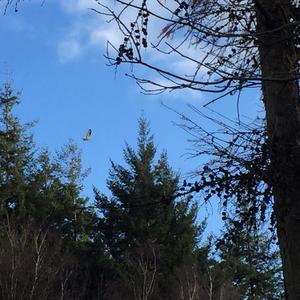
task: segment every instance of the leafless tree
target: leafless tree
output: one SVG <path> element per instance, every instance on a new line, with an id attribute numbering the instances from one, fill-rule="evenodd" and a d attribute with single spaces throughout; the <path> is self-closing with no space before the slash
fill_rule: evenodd
<path id="1" fill-rule="evenodd" d="M 116 0 L 113 5 L 100 0 L 97 12 L 106 16 L 108 21 L 114 21 L 124 36 L 123 42 L 118 46 L 108 44 L 107 57 L 111 65 L 131 64 L 133 72 L 128 75 L 135 79 L 145 93 L 159 93 L 167 90 L 172 91 L 184 88 L 214 94 L 206 104 L 210 104 L 227 95 L 236 96 L 239 101 L 242 92 L 249 88 L 260 88 L 266 115 L 266 134 L 269 143 L 274 204 L 274 212 L 283 263 L 287 299 L 296 299 L 300 298 L 300 257 L 298 253 L 300 246 L 300 229 L 299 225 L 300 211 L 299 197 L 300 193 L 300 144 L 299 91 L 298 87 L 299 73 L 299 30 L 300 14 L 299 1 L 289 0 L 204 0 L 136 1 Z M 170 62 L 181 61 L 190 68 L 175 68 L 172 63 L 163 64 L 157 59 L 161 56 Z M 151 73 L 139 75 L 139 66 L 145 67 L 156 74 L 154 78 Z M 158 74 L 162 77 L 156 80 Z M 148 48 L 147 53 L 143 48 Z"/>
<path id="2" fill-rule="evenodd" d="M 131 255 L 127 257 L 127 261 L 128 271 L 125 275 L 133 292 L 135 300 L 150 300 L 153 292 L 156 281 L 157 275 L 157 255 L 156 250 L 154 245 L 148 244 L 149 245 L 137 249 L 136 255 Z"/>
<path id="3" fill-rule="evenodd" d="M 72 271 L 70 260 L 70 254 L 63 246 L 62 242 L 46 230 L 32 222 L 27 222 L 25 225 L 17 224 L 8 217 L 6 223 L 1 225 L 0 240 L 1 247 L 0 254 L 0 281 L 1 299 L 14 300 L 21 299 L 67 299 L 69 292 L 67 287 Z"/>
<path id="4" fill-rule="evenodd" d="M 224 279 L 219 278 L 221 274 L 219 269 L 217 267 L 216 269 L 208 267 L 204 269 L 199 267 L 196 262 L 191 264 L 187 263 L 176 270 L 175 275 L 176 281 L 179 283 L 173 285 L 177 288 L 176 292 L 174 296 L 172 295 L 174 299 L 189 300 L 237 300 L 241 299 L 237 288 L 232 286 Z"/>
<path id="5" fill-rule="evenodd" d="M 200 275 L 196 265 L 195 264 L 191 265 L 192 266 L 186 265 L 184 266 L 177 271 L 178 273 L 177 277 L 179 282 L 178 289 L 179 287 L 179 299 L 195 300 L 199 298 L 199 294 L 201 286 L 201 279 L 199 275 Z"/>
<path id="6" fill-rule="evenodd" d="M 0 8 L 2 8 L 1 5 L 3 5 L 3 13 L 6 14 L 9 7 L 12 7 L 16 13 L 17 12 L 18 12 L 21 2 L 24 2 L 24 0 L 0 0 Z M 41 0 L 40 3 L 42 6 L 45 2 L 45 0 Z"/>

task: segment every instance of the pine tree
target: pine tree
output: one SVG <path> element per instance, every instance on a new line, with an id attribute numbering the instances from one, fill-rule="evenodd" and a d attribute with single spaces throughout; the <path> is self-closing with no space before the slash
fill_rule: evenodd
<path id="1" fill-rule="evenodd" d="M 43 150 L 36 159 L 36 168 L 30 175 L 30 183 L 28 186 L 28 202 L 27 212 L 33 216 L 37 220 L 54 227 L 61 231 L 66 236 L 75 241 L 84 239 L 91 229 L 95 215 L 91 208 L 87 206 L 88 198 L 81 196 L 82 186 L 82 181 L 90 170 L 82 170 L 81 154 L 76 144 L 71 141 L 62 147 L 62 149 L 56 153 L 56 157 L 52 157 L 48 150 Z"/>
<path id="2" fill-rule="evenodd" d="M 96 204 L 100 216 L 98 242 L 103 245 L 115 267 L 119 268 L 120 272 L 126 271 L 126 277 L 129 278 L 128 261 L 132 268 L 136 268 L 135 262 L 141 257 L 140 265 L 147 262 L 149 272 L 159 269 L 160 273 L 169 272 L 176 266 L 182 264 L 184 260 L 192 256 L 196 243 L 196 239 L 198 232 L 198 227 L 195 223 L 197 207 L 191 203 L 191 198 L 183 199 L 176 199 L 178 188 L 178 177 L 168 164 L 166 152 L 162 152 L 159 159 L 155 162 L 156 148 L 153 141 L 153 137 L 150 133 L 149 124 L 144 117 L 139 119 L 139 132 L 137 142 L 137 151 L 127 144 L 124 150 L 124 159 L 128 166 L 127 168 L 112 162 L 109 178 L 107 184 L 113 196 L 107 197 L 96 190 Z M 137 269 L 130 274 L 135 276 Z"/>
<path id="3" fill-rule="evenodd" d="M 26 186 L 28 182 L 29 176 L 33 171 L 34 167 L 34 156 L 33 158 L 34 146 L 32 136 L 26 132 L 32 126 L 32 122 L 21 126 L 19 119 L 13 115 L 12 111 L 14 107 L 19 102 L 18 96 L 14 95 L 11 85 L 8 82 L 0 91 L 0 159 L 0 207 L 1 214 L 5 213 L 8 210 L 13 209 L 20 214 L 24 213 L 25 205 L 25 198 Z"/>
<path id="4" fill-rule="evenodd" d="M 0 199 L 1 215 L 7 214 L 19 220 L 19 222 L 32 218 L 38 223 L 43 222 L 48 224 L 52 222 L 57 227 L 69 234 L 72 232 L 74 237 L 78 234 L 74 231 L 82 230 L 85 225 L 82 223 L 87 216 L 85 213 L 85 206 L 88 200 L 80 196 L 80 192 L 82 188 L 82 180 L 87 175 L 86 171 L 82 170 L 81 155 L 76 144 L 70 142 L 66 145 L 57 153 L 56 158 L 52 157 L 48 150 L 44 150 L 38 153 L 33 141 L 33 136 L 28 131 L 33 125 L 33 123 L 21 124 L 20 120 L 14 115 L 13 110 L 15 106 L 19 103 L 19 96 L 15 95 L 10 84 L 6 83 L 1 91 L 0 98 L 0 107 L 1 111 L 0 120 Z"/>
<path id="5" fill-rule="evenodd" d="M 233 220 L 227 221 L 227 233 L 224 234 L 222 243 L 219 243 L 219 247 L 221 262 L 223 266 L 223 270 L 231 283 L 238 288 L 244 300 L 278 300 L 283 299 L 283 290 L 284 292 L 283 282 L 282 265 L 278 249 L 271 243 L 271 237 L 265 232 L 261 232 L 245 223 L 240 231 L 231 232 Z M 229 238 L 229 234 L 234 236 Z"/>

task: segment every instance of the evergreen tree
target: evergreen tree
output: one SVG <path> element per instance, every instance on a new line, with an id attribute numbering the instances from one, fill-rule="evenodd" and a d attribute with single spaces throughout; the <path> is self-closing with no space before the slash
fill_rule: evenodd
<path id="1" fill-rule="evenodd" d="M 91 229 L 95 215 L 91 208 L 87 207 L 88 198 L 81 196 L 82 186 L 82 181 L 87 174 L 88 170 L 82 170 L 81 155 L 76 144 L 70 142 L 61 148 L 61 150 L 57 152 L 56 157 L 52 158 L 48 150 L 43 150 L 36 159 L 36 167 L 34 171 L 30 176 L 31 180 L 28 186 L 28 208 L 27 212 L 31 214 L 35 219 L 45 223 L 58 229 L 67 237 L 75 241 L 82 239 Z"/>
<path id="2" fill-rule="evenodd" d="M 26 184 L 28 183 L 28 175 L 33 172 L 34 167 L 33 148 L 34 146 L 31 135 L 26 132 L 33 125 L 29 123 L 22 126 L 17 118 L 12 113 L 13 108 L 18 102 L 18 97 L 14 95 L 10 84 L 6 83 L 0 91 L 0 210 L 2 215 L 9 209 L 13 209 L 24 214 Z"/>
<path id="3" fill-rule="evenodd" d="M 81 196 L 82 182 L 87 173 L 82 169 L 81 154 L 76 144 L 70 142 L 57 152 L 56 156 L 51 155 L 48 150 L 38 151 L 33 142 L 33 137 L 28 131 L 32 124 L 22 125 L 18 118 L 14 115 L 13 110 L 20 100 L 14 93 L 10 84 L 5 84 L 0 95 L 0 211 L 0 244 L 3 251 L 0 251 L 0 299 L 62 299 L 62 295 L 69 299 L 98 295 L 99 286 L 95 284 L 99 278 L 99 270 L 93 267 L 103 254 L 101 247 L 96 250 L 93 246 L 94 228 L 96 221 L 96 216 L 93 208 L 87 206 L 87 198 Z"/>
<path id="4" fill-rule="evenodd" d="M 217 244 L 220 252 L 221 262 L 225 275 L 234 286 L 237 286 L 244 300 L 279 300 L 284 298 L 283 293 L 284 289 L 283 284 L 282 265 L 278 249 L 271 243 L 271 237 L 265 232 L 261 232 L 245 223 L 239 231 L 232 232 L 233 225 L 232 224 L 233 220 L 227 221 L 227 233 L 224 234 L 222 241 Z"/>
<path id="5" fill-rule="evenodd" d="M 38 152 L 33 142 L 33 136 L 27 131 L 33 126 L 32 122 L 22 125 L 17 117 L 13 113 L 13 109 L 19 102 L 19 96 L 15 95 L 10 84 L 6 83 L 1 91 L 0 97 L 0 201 L 1 214 L 11 213 L 20 220 L 25 219 L 30 216 L 37 221 L 57 222 L 65 227 L 72 227 L 74 231 L 75 222 L 79 226 L 84 227 L 79 221 L 83 216 L 83 211 L 88 200 L 80 196 L 82 185 L 82 181 L 87 174 L 87 171 L 82 170 L 81 155 L 76 144 L 70 142 L 63 147 L 61 151 L 57 152 L 56 158 L 52 158 L 50 153 L 46 150 Z"/>
<path id="6" fill-rule="evenodd" d="M 197 207 L 191 203 L 191 198 L 181 199 L 176 199 L 178 188 L 178 177 L 168 164 L 166 152 L 162 153 L 157 161 L 155 161 L 156 149 L 153 141 L 153 137 L 150 133 L 149 124 L 143 117 L 139 119 L 139 131 L 136 151 L 127 144 L 124 150 L 124 159 L 129 167 L 126 168 L 113 162 L 107 184 L 113 196 L 107 197 L 96 190 L 96 205 L 100 213 L 98 242 L 103 245 L 112 261 L 123 271 L 127 261 L 138 260 L 138 257 L 143 257 L 151 265 L 150 269 L 159 268 L 160 272 L 169 272 L 176 266 L 180 265 L 185 260 L 192 256 L 196 243 L 196 239 L 198 232 L 198 227 L 195 222 Z"/>

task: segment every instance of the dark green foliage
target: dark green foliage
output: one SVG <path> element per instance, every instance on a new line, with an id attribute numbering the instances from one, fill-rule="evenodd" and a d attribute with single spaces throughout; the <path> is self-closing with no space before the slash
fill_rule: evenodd
<path id="1" fill-rule="evenodd" d="M 2 216 L 5 211 L 13 208 L 15 210 L 20 214 L 24 213 L 25 205 L 25 199 L 26 187 L 30 180 L 30 175 L 34 169 L 33 148 L 34 146 L 31 135 L 26 133 L 27 129 L 33 125 L 31 124 L 26 124 L 25 126 L 21 126 L 18 119 L 12 115 L 12 108 L 18 103 L 18 98 L 13 93 L 10 85 L 6 84 L 0 92 L 0 174 L 0 212 Z"/>
<path id="2" fill-rule="evenodd" d="M 21 125 L 19 119 L 13 115 L 13 108 L 18 102 L 18 97 L 14 95 L 10 84 L 5 84 L 1 93 L 0 114 L 0 242 L 2 251 L 0 253 L 0 288 L 2 292 L 2 299 L 53 299 L 57 299 L 62 292 L 67 298 L 77 291 L 76 298 L 79 294 L 79 283 L 82 284 L 81 289 L 90 284 L 91 272 L 80 260 L 80 255 L 90 247 L 96 215 L 94 211 L 87 206 L 87 198 L 81 197 L 81 182 L 85 175 L 81 168 L 80 152 L 75 144 L 70 142 L 53 158 L 47 150 L 38 152 L 33 142 L 32 136 L 28 131 L 33 124 Z M 84 272 L 87 283 L 80 282 Z M 78 270 L 83 270 L 81 274 Z"/>
<path id="3" fill-rule="evenodd" d="M 38 151 L 28 130 L 33 124 L 22 125 L 13 113 L 13 108 L 19 102 L 8 83 L 1 92 L 0 145 L 0 246 L 0 299 L 129 299 L 188 299 L 193 295 L 194 299 L 241 299 L 239 292 L 250 299 L 271 299 L 272 294 L 280 300 L 280 273 L 276 268 L 277 258 L 273 252 L 269 252 L 264 241 L 253 245 L 253 236 L 244 231 L 234 237 L 237 241 L 233 244 L 234 226 L 230 226 L 223 243 L 219 245 L 221 261 L 213 258 L 211 238 L 200 248 L 199 241 L 207 224 L 203 221 L 199 226 L 196 221 L 197 207 L 191 195 L 181 196 L 177 175 L 168 164 L 166 151 L 156 158 L 156 148 L 147 122 L 143 117 L 139 121 L 139 131 L 136 150 L 127 144 L 123 153 L 127 167 L 112 163 L 107 183 L 112 196 L 106 196 L 95 190 L 96 197 L 95 206 L 89 206 L 88 199 L 81 196 L 84 178 L 88 172 L 82 170 L 80 150 L 71 141 L 53 156 L 46 150 Z M 255 288 L 255 293 L 267 298 L 250 298 L 249 287 L 255 281 L 260 283 Z M 184 188 L 196 189 L 199 183 L 194 185 L 184 182 Z M 247 259 L 250 255 L 252 264 L 250 269 Z"/>
<path id="4" fill-rule="evenodd" d="M 239 288 L 240 292 L 244 299 L 254 300 L 256 299 L 275 300 L 279 300 L 284 298 L 283 294 L 284 290 L 283 283 L 282 264 L 279 254 L 278 248 L 272 244 L 270 235 L 265 232 L 261 232 L 244 223 L 243 228 L 233 233 L 232 230 L 234 228 L 233 221 L 227 221 L 227 229 L 221 240 L 218 241 L 218 245 L 220 256 L 225 273 L 229 276 L 231 283 Z"/>
<path id="5" fill-rule="evenodd" d="M 13 108 L 18 102 L 18 97 L 14 96 L 10 85 L 6 84 L 1 93 L 0 146 L 0 181 L 1 213 L 5 215 L 13 216 L 19 221 L 25 220 L 29 217 L 33 218 L 39 223 L 51 223 L 63 230 L 65 234 L 76 235 L 74 231 L 75 223 L 79 223 L 84 220 L 84 212 L 87 199 L 80 197 L 81 184 L 81 180 L 86 176 L 85 172 L 81 171 L 81 162 L 80 153 L 76 145 L 71 142 L 65 146 L 62 150 L 57 153 L 56 158 L 52 159 L 50 154 L 47 150 L 37 153 L 32 137 L 27 131 L 34 124 L 27 124 L 23 127 L 17 118 L 12 113 Z"/>
<path id="6" fill-rule="evenodd" d="M 224 235 L 216 241 L 216 247 L 221 255 L 222 260 L 221 265 L 222 272 L 229 282 L 239 288 L 243 299 L 283 299 L 283 282 L 278 247 L 274 244 L 276 237 L 274 214 L 271 214 L 272 206 L 274 201 L 272 188 L 274 179 L 270 167 L 270 159 L 269 146 L 264 133 L 264 125 L 259 118 L 252 124 L 248 124 L 221 119 L 217 119 L 212 116 L 207 116 L 198 112 L 206 120 L 210 120 L 216 128 L 215 132 L 208 135 L 206 130 L 200 126 L 194 128 L 190 131 L 197 140 L 196 145 L 198 155 L 208 155 L 212 157 L 209 163 L 205 164 L 197 173 L 199 179 L 195 184 L 185 185 L 182 190 L 190 192 L 200 192 L 203 196 L 205 201 L 219 200 L 222 211 L 221 215 L 225 225 Z M 181 125 L 189 131 L 189 124 L 194 124 L 191 119 L 186 118 L 187 125 Z M 270 235 L 262 229 L 269 225 Z"/>
<path id="7" fill-rule="evenodd" d="M 168 165 L 166 152 L 162 153 L 157 161 L 155 161 L 156 148 L 153 141 L 153 137 L 149 131 L 149 125 L 145 119 L 141 118 L 139 122 L 139 131 L 137 147 L 136 151 L 127 144 L 124 150 L 124 159 L 128 166 L 127 168 L 112 162 L 108 186 L 112 193 L 110 198 L 96 191 L 96 205 L 99 211 L 100 218 L 99 223 L 99 236 L 108 252 L 117 263 L 120 263 L 121 271 L 127 263 L 129 257 L 136 255 L 145 256 L 149 259 L 155 255 L 156 267 L 162 272 L 167 272 L 180 265 L 191 256 L 196 245 L 196 240 L 198 233 L 198 227 L 195 223 L 197 211 L 196 205 L 191 203 L 191 198 L 176 198 L 178 190 L 178 177 Z"/>

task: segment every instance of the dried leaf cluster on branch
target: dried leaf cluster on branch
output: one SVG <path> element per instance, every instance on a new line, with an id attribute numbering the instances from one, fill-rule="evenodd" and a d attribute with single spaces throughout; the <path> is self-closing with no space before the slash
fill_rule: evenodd
<path id="1" fill-rule="evenodd" d="M 219 201 L 222 209 L 222 220 L 230 225 L 226 235 L 223 239 L 234 239 L 234 233 L 243 229 L 245 225 L 250 229 L 256 231 L 267 222 L 270 222 L 270 230 L 274 235 L 275 218 L 273 212 L 273 199 L 272 188 L 274 179 L 271 170 L 269 144 L 265 134 L 265 125 L 262 119 L 258 118 L 253 122 L 249 124 L 231 120 L 220 114 L 213 112 L 209 114 L 205 114 L 200 111 L 194 106 L 190 106 L 204 121 L 208 128 L 208 122 L 214 128 L 209 131 L 205 128 L 199 125 L 204 122 L 195 121 L 188 117 L 182 114 L 177 112 L 182 119 L 182 123 L 178 125 L 183 129 L 190 134 L 193 148 L 189 155 L 193 157 L 203 156 L 211 159 L 199 169 L 192 174 L 196 182 L 189 182 L 184 180 L 181 189 L 181 193 L 200 193 L 202 199 L 207 203 L 211 201 Z"/>

